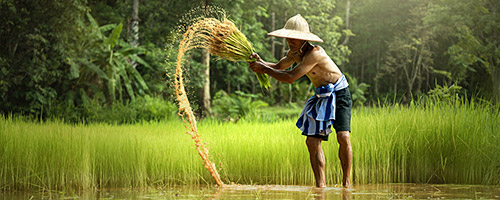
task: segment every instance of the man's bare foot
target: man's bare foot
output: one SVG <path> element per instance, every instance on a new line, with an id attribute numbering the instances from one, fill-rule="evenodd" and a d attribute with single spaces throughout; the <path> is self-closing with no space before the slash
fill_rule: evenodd
<path id="1" fill-rule="evenodd" d="M 343 187 L 346 188 L 351 188 L 350 180 L 346 180 L 348 181 L 343 181 Z"/>

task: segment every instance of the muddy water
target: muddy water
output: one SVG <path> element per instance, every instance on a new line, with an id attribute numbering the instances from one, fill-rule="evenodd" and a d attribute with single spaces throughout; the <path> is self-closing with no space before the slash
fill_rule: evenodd
<path id="1" fill-rule="evenodd" d="M 0 193 L 0 199 L 302 199 L 411 199 L 500 199 L 500 186 L 462 185 L 441 185 L 419 184 L 383 184 L 379 185 L 355 185 L 353 189 L 345 189 L 334 187 L 330 187 L 323 189 L 318 189 L 308 186 L 255 185 L 251 186 L 247 185 L 231 185 L 220 188 L 207 186 L 178 186 L 174 187 L 142 190 L 120 189 L 112 189 L 103 191 L 63 193 L 59 192 L 37 192 L 33 193 L 27 192 L 6 192 Z"/>

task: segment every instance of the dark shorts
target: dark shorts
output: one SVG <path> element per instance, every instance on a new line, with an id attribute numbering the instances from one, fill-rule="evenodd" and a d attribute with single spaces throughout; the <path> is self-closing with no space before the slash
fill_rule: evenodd
<path id="1" fill-rule="evenodd" d="M 336 107 L 334 124 L 332 125 L 336 132 L 343 131 L 351 131 L 350 123 L 351 117 L 351 113 L 352 103 L 351 94 L 348 88 L 346 88 L 335 92 L 336 98 Z M 328 141 L 328 137 L 329 135 L 324 136 L 318 135 L 314 135 L 312 136 L 307 136 L 310 137 L 321 138 L 322 140 L 327 141 Z"/>

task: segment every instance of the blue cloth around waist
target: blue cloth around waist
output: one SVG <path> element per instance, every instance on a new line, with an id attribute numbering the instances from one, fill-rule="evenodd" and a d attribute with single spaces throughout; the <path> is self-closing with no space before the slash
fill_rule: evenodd
<path id="1" fill-rule="evenodd" d="M 309 98 L 296 124 L 297 127 L 301 130 L 303 135 L 317 135 L 326 136 L 332 132 L 331 127 L 335 120 L 336 103 L 336 99 L 335 92 L 344 89 L 348 87 L 348 83 L 344 75 L 334 84 L 331 83 L 325 86 L 321 86 L 315 89 L 315 95 Z"/>

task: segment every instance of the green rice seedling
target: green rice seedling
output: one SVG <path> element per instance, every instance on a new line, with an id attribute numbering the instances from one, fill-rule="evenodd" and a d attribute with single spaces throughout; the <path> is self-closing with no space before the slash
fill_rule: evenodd
<path id="1" fill-rule="evenodd" d="M 61 121 L 33 122 L 20 118 L 0 115 L 0 190 L 50 190 L 161 186 L 184 184 L 213 184 L 191 139 L 183 134 L 186 130 L 180 120 L 129 125 L 85 124 L 70 125 Z M 458 104 L 363 107 L 353 110 L 351 141 L 353 152 L 353 167 L 352 172 L 353 184 L 384 183 L 431 183 L 500 185 L 500 131 L 500 116 L 497 108 L 471 102 L 467 104 Z M 202 138 L 211 153 L 211 158 L 217 166 L 224 166 L 220 176 L 227 183 L 252 184 L 315 185 L 304 137 L 295 126 L 295 119 L 286 119 L 267 122 L 242 119 L 237 123 L 226 123 L 214 120 L 205 120 L 198 123 L 199 131 L 204 133 Z M 341 183 L 342 173 L 338 157 L 338 145 L 333 134 L 329 141 L 322 143 L 326 159 L 326 170 L 327 184 L 332 187 Z"/>

